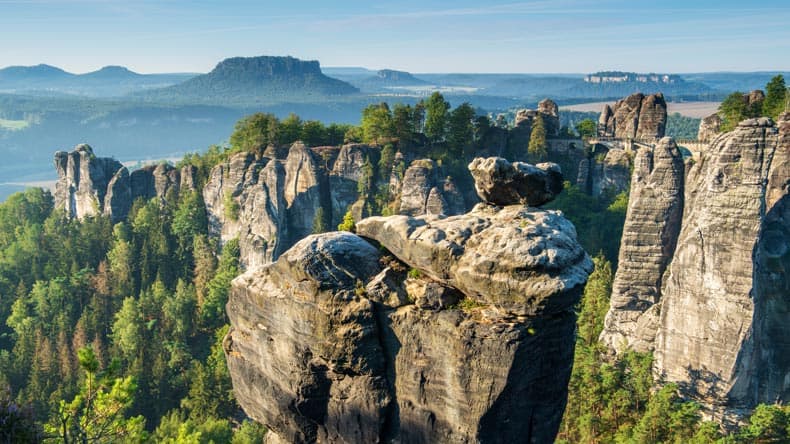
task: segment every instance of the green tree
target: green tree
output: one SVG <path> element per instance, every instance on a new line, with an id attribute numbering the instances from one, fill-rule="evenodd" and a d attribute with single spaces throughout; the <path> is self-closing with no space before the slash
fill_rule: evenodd
<path id="1" fill-rule="evenodd" d="M 535 162 L 542 161 L 547 156 L 546 135 L 545 126 L 541 115 L 537 114 L 534 119 L 529 141 L 528 150 L 528 156 L 531 162 Z"/>
<path id="2" fill-rule="evenodd" d="M 361 122 L 362 134 L 363 141 L 367 143 L 377 143 L 385 139 L 394 137 L 394 129 L 392 117 L 389 107 L 384 101 L 383 103 L 369 105 L 363 110 Z"/>
<path id="3" fill-rule="evenodd" d="M 742 92 L 735 91 L 724 99 L 717 110 L 722 119 L 722 123 L 720 128 L 722 132 L 730 131 L 734 129 L 740 121 L 747 117 L 748 113 L 747 104 Z"/>
<path id="4" fill-rule="evenodd" d="M 99 373 L 99 363 L 93 350 L 88 346 L 78 351 L 79 364 L 85 373 L 85 382 L 80 392 L 71 402 L 61 401 L 57 416 L 46 427 L 47 433 L 56 437 L 47 441 L 54 442 L 88 444 L 86 443 L 144 442 L 148 439 L 144 429 L 145 421 L 142 416 L 128 418 L 123 414 L 133 404 L 136 385 L 132 377 L 109 379 Z"/>
<path id="5" fill-rule="evenodd" d="M 265 113 L 255 113 L 239 120 L 236 124 L 229 141 L 233 151 L 260 151 L 270 144 L 275 143 L 277 138 L 279 121 L 273 114 Z"/>
<path id="6" fill-rule="evenodd" d="M 300 139 L 308 146 L 319 146 L 326 143 L 327 135 L 326 127 L 319 121 L 312 120 L 304 122 L 301 130 Z"/>
<path id="7" fill-rule="evenodd" d="M 354 233 L 356 228 L 354 218 L 350 209 L 345 214 L 341 223 L 337 227 L 338 231 L 345 231 L 349 232 Z"/>
<path id="8" fill-rule="evenodd" d="M 202 306 L 199 307 L 201 325 L 208 329 L 213 329 L 225 324 L 227 317 L 225 313 L 225 306 L 227 302 L 231 281 L 239 274 L 239 258 L 240 252 L 238 239 L 236 238 L 226 242 L 223 247 L 216 273 L 207 286 L 207 294 Z"/>
<path id="9" fill-rule="evenodd" d="M 316 211 L 313 221 L 312 229 L 311 234 L 319 234 L 328 231 L 325 213 L 323 207 L 319 206 Z"/>
<path id="10" fill-rule="evenodd" d="M 434 92 L 425 103 L 425 116 L 424 131 L 426 136 L 431 143 L 436 143 L 444 141 L 447 133 L 450 105 L 439 92 Z"/>
<path id="11" fill-rule="evenodd" d="M 302 133 L 303 122 L 296 114 L 292 113 L 287 117 L 281 121 L 277 130 L 276 142 L 280 145 L 289 145 L 299 140 Z"/>
<path id="12" fill-rule="evenodd" d="M 474 139 L 475 129 L 474 125 L 475 111 L 469 103 L 466 102 L 453 109 L 449 116 L 448 122 L 447 139 L 447 153 L 454 159 L 460 159 L 469 155 Z"/>
<path id="13" fill-rule="evenodd" d="M 766 86 L 766 96 L 763 105 L 763 114 L 776 120 L 780 114 L 785 110 L 786 104 L 787 88 L 784 77 L 780 74 L 771 79 Z"/>
<path id="14" fill-rule="evenodd" d="M 596 122 L 591 119 L 585 119 L 576 124 L 575 128 L 580 137 L 585 139 L 597 136 L 597 126 Z"/>

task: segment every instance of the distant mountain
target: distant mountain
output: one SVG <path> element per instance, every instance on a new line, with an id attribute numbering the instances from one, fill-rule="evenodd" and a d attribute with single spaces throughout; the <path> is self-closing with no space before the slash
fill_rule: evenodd
<path id="1" fill-rule="evenodd" d="M 98 70 L 78 76 L 85 79 L 119 80 L 139 79 L 146 76 L 141 74 L 134 72 L 123 66 L 106 66 Z"/>
<path id="2" fill-rule="evenodd" d="M 35 66 L 11 66 L 6 68 L 0 69 L 0 85 L 7 84 L 14 84 L 26 82 L 35 83 L 50 82 L 73 78 L 75 75 L 56 67 L 44 64 L 40 64 Z"/>
<path id="3" fill-rule="evenodd" d="M 72 95 L 94 97 L 119 97 L 132 92 L 155 88 L 161 88 L 182 82 L 195 76 L 197 74 L 139 74 L 121 66 L 106 66 L 96 71 L 84 74 L 73 74 L 53 66 L 41 64 L 34 66 L 14 66 L 0 69 L 0 92 L 57 97 L 55 96 Z"/>
<path id="4" fill-rule="evenodd" d="M 378 70 L 375 76 L 368 79 L 369 81 L 378 83 L 389 86 L 405 86 L 424 85 L 429 83 L 418 78 L 407 72 L 388 69 Z"/>
<path id="5" fill-rule="evenodd" d="M 239 57 L 226 59 L 221 62 L 208 74 L 201 75 L 177 85 L 146 93 L 145 96 L 150 99 L 170 98 L 182 101 L 214 102 L 223 103 L 252 103 L 277 99 L 298 100 L 347 95 L 359 92 L 357 88 L 343 81 L 326 76 L 322 72 L 318 61 L 305 61 L 290 57 L 261 56 L 248 58 Z"/>

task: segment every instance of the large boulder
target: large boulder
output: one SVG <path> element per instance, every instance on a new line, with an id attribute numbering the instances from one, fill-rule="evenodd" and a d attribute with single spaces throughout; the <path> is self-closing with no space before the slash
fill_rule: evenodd
<path id="1" fill-rule="evenodd" d="M 543 163 L 535 165 L 519 162 L 511 163 L 504 158 L 496 157 L 476 158 L 469 165 L 469 169 L 475 181 L 475 188 L 479 196 L 483 201 L 497 205 L 525 204 L 531 206 L 540 206 L 554 199 L 563 190 L 563 177 L 558 165 L 551 163 Z"/>
<path id="2" fill-rule="evenodd" d="M 577 242 L 574 227 L 558 213 L 517 205 L 502 208 L 482 203 L 470 213 L 446 218 L 439 216 L 371 218 L 357 222 L 360 233 L 377 244 L 350 233 L 329 233 L 303 238 L 271 264 L 251 268 L 233 281 L 227 308 L 232 328 L 223 342 L 236 398 L 249 416 L 269 427 L 272 442 L 313 443 L 401 442 L 418 443 L 550 443 L 556 435 L 564 409 L 573 357 L 575 321 L 574 309 L 593 264 Z"/>

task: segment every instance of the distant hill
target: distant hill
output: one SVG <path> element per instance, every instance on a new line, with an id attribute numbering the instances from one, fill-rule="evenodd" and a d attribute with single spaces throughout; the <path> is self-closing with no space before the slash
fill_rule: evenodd
<path id="1" fill-rule="evenodd" d="M 154 100 L 168 98 L 180 101 L 228 103 L 246 103 L 265 102 L 275 100 L 297 100 L 311 99 L 320 100 L 324 97 L 349 95 L 359 92 L 357 88 L 343 81 L 326 76 L 322 72 L 318 61 L 305 61 L 290 57 L 261 56 L 248 58 L 238 57 L 223 60 L 209 74 L 201 75 L 177 85 L 146 93 L 146 98 Z"/>
<path id="2" fill-rule="evenodd" d="M 364 92 L 383 92 L 394 88 L 409 87 L 418 87 L 432 84 L 431 83 L 416 77 L 408 72 L 389 69 L 384 69 L 374 72 L 369 72 L 364 75 L 346 75 L 344 80 L 357 87 Z"/>
<path id="3" fill-rule="evenodd" d="M 155 88 L 160 88 L 179 83 L 195 76 L 195 74 L 140 74 L 120 66 L 106 66 L 96 71 L 84 74 L 74 74 L 53 66 L 41 64 L 34 66 L 14 66 L 0 69 L 0 93 L 6 93 L 54 96 L 71 95 L 93 97 L 120 97 L 132 92 Z"/>

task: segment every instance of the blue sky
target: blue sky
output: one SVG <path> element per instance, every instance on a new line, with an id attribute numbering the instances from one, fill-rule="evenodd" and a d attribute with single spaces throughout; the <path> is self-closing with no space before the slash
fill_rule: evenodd
<path id="1" fill-rule="evenodd" d="M 362 1 L 52 0 L 0 0 L 0 66 L 48 63 L 75 72 L 87 72 L 105 65 L 123 65 L 140 72 L 207 72 L 221 59 L 233 56 L 285 55 L 318 60 L 325 66 L 358 66 L 402 69 L 414 72 L 588 72 L 611 69 L 664 72 L 790 70 L 790 0 L 743 1 L 678 1 L 562 0 L 536 1 Z"/>

